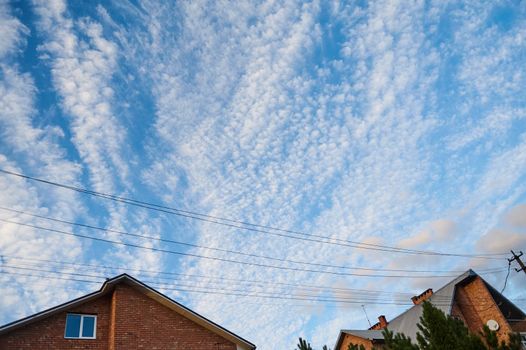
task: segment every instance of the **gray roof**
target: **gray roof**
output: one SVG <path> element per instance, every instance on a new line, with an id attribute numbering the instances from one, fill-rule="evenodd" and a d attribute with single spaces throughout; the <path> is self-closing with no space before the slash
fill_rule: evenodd
<path id="1" fill-rule="evenodd" d="M 417 325 L 419 323 L 423 308 L 423 304 L 415 305 L 389 322 L 388 329 L 396 333 L 402 333 L 414 340 L 416 339 L 416 335 L 418 330 Z M 431 302 L 436 307 L 443 311 L 444 313 L 450 315 L 455 292 L 456 285 L 468 278 L 478 276 L 474 271 L 470 269 L 447 284 L 432 294 L 427 300 Z"/>
<path id="2" fill-rule="evenodd" d="M 342 330 L 341 332 L 348 334 L 357 336 L 365 339 L 376 340 L 383 340 L 384 338 L 381 330 Z"/>

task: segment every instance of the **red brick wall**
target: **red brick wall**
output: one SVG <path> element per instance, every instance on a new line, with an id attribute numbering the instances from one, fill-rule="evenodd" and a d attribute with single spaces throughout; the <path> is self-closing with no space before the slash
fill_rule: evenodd
<path id="1" fill-rule="evenodd" d="M 457 287 L 455 298 L 456 303 L 452 310 L 452 315 L 459 317 L 463 320 L 468 327 L 470 331 L 478 334 L 482 329 L 483 325 L 490 319 L 497 321 L 500 327 L 496 334 L 500 340 L 508 340 L 508 335 L 512 330 L 510 326 L 493 299 L 484 283 L 480 277 L 477 277 L 470 282 L 462 286 Z"/>
<path id="2" fill-rule="evenodd" d="M 67 312 L 97 314 L 97 339 L 64 339 L 66 311 L 60 313 L 15 330 L 0 337 L 0 350 L 45 350 L 49 349 L 58 350 L 74 350 L 78 349 L 97 350 L 107 349 L 114 350 L 154 349 L 159 350 L 236 350 L 235 344 L 208 330 L 143 294 L 128 286 L 122 284 L 116 286 L 114 293 L 86 303 Z"/>
<path id="3" fill-rule="evenodd" d="M 58 349 L 81 349 L 98 350 L 107 349 L 108 341 L 109 320 L 110 296 L 104 296 L 67 311 L 70 312 L 92 314 L 97 314 L 97 330 L 96 335 L 97 339 L 64 339 L 66 311 L 62 312 L 21 328 L 15 330 L 0 337 L 0 350 L 22 350 L 29 349 L 33 350 Z"/>
<path id="4" fill-rule="evenodd" d="M 204 328 L 164 306 L 143 294 L 125 285 L 118 285 L 114 293 L 115 311 L 115 342 L 113 350 L 157 349 L 162 350 L 166 349 L 197 350 L 236 350 L 235 344 Z"/>
<path id="5" fill-rule="evenodd" d="M 366 350 L 381 349 L 383 345 L 379 344 L 374 344 L 371 340 L 358 337 L 353 335 L 347 334 L 345 334 L 341 346 L 337 349 L 333 349 L 336 350 L 347 350 L 348 346 L 351 344 L 359 345 L 363 345 L 364 346 Z"/>

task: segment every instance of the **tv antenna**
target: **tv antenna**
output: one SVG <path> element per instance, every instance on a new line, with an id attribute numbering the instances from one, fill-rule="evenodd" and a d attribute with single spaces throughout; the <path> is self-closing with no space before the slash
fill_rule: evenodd
<path id="1" fill-rule="evenodd" d="M 365 307 L 366 306 L 362 304 L 361 306 L 363 310 L 367 320 L 370 327 L 372 327 L 371 323 L 368 317 Z"/>

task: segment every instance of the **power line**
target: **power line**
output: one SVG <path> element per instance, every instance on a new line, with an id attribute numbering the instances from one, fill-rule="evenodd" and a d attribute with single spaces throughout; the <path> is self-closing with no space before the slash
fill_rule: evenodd
<path id="1" fill-rule="evenodd" d="M 207 289 L 184 288 L 180 288 L 161 286 L 148 281 L 143 281 L 143 283 L 154 286 L 157 288 L 165 290 L 195 293 L 217 295 L 241 297 L 262 298 L 270 299 L 289 300 L 295 300 L 319 302 L 328 302 L 350 304 L 363 304 L 364 300 L 356 301 L 340 300 L 336 299 L 322 298 L 311 298 L 303 297 L 285 296 L 269 294 L 253 294 L 241 292 L 212 291 Z M 0 274 L 18 275 L 19 276 L 33 277 L 41 279 L 55 279 L 78 282 L 97 284 L 101 284 L 103 280 L 97 281 L 65 278 L 58 276 L 34 275 L 15 272 L 0 271 Z M 408 303 L 378 302 L 374 301 L 375 304 L 398 305 L 411 305 Z M 366 302 L 372 302 L 371 300 Z"/>
<path id="2" fill-rule="evenodd" d="M 291 285 L 292 286 L 297 289 L 305 289 L 314 292 L 319 293 L 323 291 L 332 293 L 333 294 L 349 293 L 352 295 L 360 295 L 368 297 L 372 297 L 376 296 L 381 297 L 389 296 L 401 298 L 408 301 L 412 293 L 390 292 L 385 291 L 343 288 L 339 288 L 339 289 L 315 286 L 315 288 L 308 287 L 308 285 L 305 285 L 281 283 L 281 285 L 285 285 L 289 290 Z M 93 275 L 85 273 L 72 273 L 66 268 L 67 271 L 62 270 L 58 271 L 53 270 L 57 268 L 56 266 L 51 266 L 40 263 L 35 268 L 35 265 L 13 265 L 9 263 L 2 266 L 17 269 L 45 272 L 62 273 L 70 273 L 76 276 L 99 278 L 97 277 L 103 278 L 103 276 L 97 275 Z M 234 285 L 244 286 L 246 284 L 262 287 L 262 285 L 268 285 L 272 288 L 286 288 L 283 286 L 277 287 L 275 282 L 232 279 L 220 277 L 213 278 L 229 286 Z M 180 281 L 189 282 L 188 280 L 173 278 L 154 277 L 157 279 L 172 282 L 178 282 Z M 79 264 L 71 263 L 70 265 L 76 268 L 80 268 L 85 269 L 85 264 Z M 43 265 L 51 270 L 42 270 Z M 22 260 L 35 260 L 33 259 L 19 259 Z M 195 277 L 194 275 L 184 275 L 186 276 Z M 204 283 L 200 281 L 192 283 Z M 237 283 L 232 283 L 233 280 Z"/>
<path id="3" fill-rule="evenodd" d="M 33 261 L 38 263 L 47 262 L 62 265 L 68 265 L 104 269 L 117 271 L 124 270 L 133 272 L 157 275 L 158 274 L 194 278 L 198 278 L 212 280 L 223 280 L 236 282 L 259 283 L 275 284 L 287 286 L 300 287 L 302 286 L 321 289 L 326 287 L 317 286 L 310 284 L 298 284 L 273 281 L 271 282 L 259 280 L 246 280 L 233 278 L 202 275 L 196 275 L 180 273 L 169 271 L 162 271 L 138 269 L 132 269 L 122 266 L 113 266 L 78 263 L 42 259 L 18 257 L 14 256 L 3 256 L 9 259 Z M 370 290 L 356 289 L 352 289 L 340 287 L 331 287 L 332 289 L 344 291 L 368 291 Z M 390 292 L 381 292 L 385 294 Z"/>
<path id="4" fill-rule="evenodd" d="M 34 277 L 49 279 L 63 280 L 68 281 L 79 282 L 84 283 L 101 284 L 101 281 L 85 280 L 80 279 L 68 278 L 57 276 L 44 276 L 28 274 L 19 273 L 4 271 L 0 271 L 0 274 L 17 275 L 19 276 Z"/>
<path id="5" fill-rule="evenodd" d="M 511 268 L 511 262 L 513 261 L 509 260 L 508 265 L 507 273 L 505 279 L 503 287 L 500 293 L 502 294 L 504 291 L 507 285 L 507 283 L 509 276 Z"/>
<path id="6" fill-rule="evenodd" d="M 8 265 L 4 265 L 1 267 L 10 269 L 32 271 L 39 272 L 52 273 L 64 275 L 68 275 L 84 277 L 104 279 L 104 276 L 81 273 L 62 271 L 45 270 L 43 269 L 14 266 Z M 374 296 L 371 295 L 367 296 L 361 296 L 362 299 L 356 299 L 355 297 L 341 296 L 330 299 L 339 300 L 352 300 L 381 301 L 386 299 L 375 298 Z M 247 292 L 244 290 L 234 289 L 221 287 L 221 288 L 216 287 L 206 286 L 207 289 L 212 290 L 232 292 L 242 293 Z M 150 284 L 161 285 L 165 286 L 167 284 L 154 281 L 145 281 L 144 283 Z M 179 287 L 194 288 L 197 286 L 177 283 Z M 294 295 L 305 297 L 310 297 L 317 295 L 307 294 L 294 293 Z M 253 292 L 267 294 L 271 294 L 270 292 L 260 291 L 250 291 Z M 408 299 L 404 298 L 404 301 L 400 302 L 407 302 Z M 394 296 L 392 299 L 396 300 Z"/>
<path id="7" fill-rule="evenodd" d="M 209 283 L 235 285 L 252 285 L 261 286 L 266 285 L 275 288 L 289 288 L 293 287 L 299 289 L 304 289 L 318 292 L 325 291 L 330 291 L 336 293 L 348 293 L 352 291 L 353 294 L 379 294 L 377 295 L 387 294 L 387 292 L 377 292 L 370 290 L 355 290 L 351 289 L 343 290 L 333 290 L 329 288 L 317 286 L 313 287 L 305 286 L 297 284 L 279 284 L 267 281 L 262 281 L 246 280 L 223 278 L 218 277 L 216 278 L 210 278 L 208 277 L 200 280 L 194 281 L 191 280 L 192 275 L 186 275 L 184 276 L 179 276 L 165 277 L 155 276 L 156 279 L 168 281 L 172 282 L 177 281 L 191 281 L 196 284 Z M 22 265 L 14 265 L 18 268 L 24 268 L 33 269 L 35 266 L 40 268 L 45 267 L 52 269 L 58 269 L 59 267 L 51 265 L 40 264 L 38 265 L 28 264 Z M 88 270 L 98 271 L 97 269 L 83 267 L 83 270 Z M 62 271 L 67 270 L 70 268 L 62 266 Z M 4 264 L 4 266 L 12 266 L 10 262 L 9 264 Z M 409 298 L 409 294 L 404 296 Z M 147 273 L 150 277 L 153 275 Z M 74 266 L 73 267 L 78 268 L 78 266 Z"/>
<path id="8" fill-rule="evenodd" d="M 407 298 L 414 294 L 398 292 L 375 290 L 359 289 L 336 287 L 319 286 L 305 283 L 302 280 L 301 284 L 297 283 L 289 283 L 273 281 L 253 280 L 213 276 L 184 274 L 172 272 L 147 270 L 133 269 L 128 269 L 125 267 L 120 267 L 61 261 L 42 259 L 20 257 L 6 256 L 7 260 L 7 264 L 11 267 L 12 261 L 22 261 L 23 264 L 28 264 L 24 262 L 29 261 L 29 269 L 34 269 L 35 265 L 40 268 L 47 265 L 49 268 L 54 269 L 59 268 L 52 265 L 67 265 L 85 271 L 87 267 L 89 269 L 117 270 L 123 270 L 156 275 L 160 274 L 172 276 L 179 276 L 187 278 L 196 278 L 210 280 L 217 280 L 224 283 L 228 283 L 228 285 L 236 284 L 249 284 L 261 286 L 263 284 L 274 286 L 276 285 L 305 289 L 313 289 L 317 292 L 324 291 L 329 291 L 336 294 L 339 293 L 364 294 L 388 295 L 398 295 Z M 174 277 L 170 278 L 156 277 L 158 279 L 163 279 L 172 282 L 180 280 Z M 24 268 L 28 268 L 27 265 L 19 265 L 15 264 L 16 267 Z M 70 268 L 62 267 L 68 270 Z M 94 278 L 99 276 L 90 276 Z M 182 278 L 182 281 L 188 281 Z M 88 276 L 84 273 L 83 275 Z"/>
<path id="9" fill-rule="evenodd" d="M 311 307 L 336 308 L 340 308 L 343 306 L 336 304 L 324 304 L 321 306 L 311 303 L 302 303 L 304 304 L 287 302 L 283 303 L 267 302 L 246 301 L 242 301 L 236 298 L 234 301 L 230 300 L 224 300 L 220 302 L 223 304 L 235 304 L 268 306 L 279 307 L 300 307 L 304 308 Z M 40 286 L 49 287 L 50 284 L 45 282 L 45 279 L 37 281 L 32 281 L 30 286 Z M 60 287 L 61 289 L 79 292 L 80 291 L 79 287 L 65 285 Z M 4 275 L 18 276 L 22 274 L 19 274 L 4 272 L 0 272 L 0 274 Z M 87 281 L 81 281 L 84 282 L 101 285 L 103 283 L 102 279 L 100 282 L 94 281 Z M 23 277 L 37 277 L 39 276 L 28 274 L 23 274 Z M 399 307 L 396 305 L 385 305 L 382 307 Z M 70 281 L 75 283 L 75 280 L 71 280 L 67 278 L 63 278 L 62 280 Z"/>
<path id="10" fill-rule="evenodd" d="M 340 269 L 372 271 L 395 272 L 420 273 L 461 273 L 465 271 L 437 270 L 428 270 L 394 269 L 376 268 L 358 267 L 337 265 L 309 262 L 257 254 L 252 253 L 248 253 L 232 250 L 214 247 L 204 246 L 175 240 L 156 237 L 148 235 L 136 234 L 118 230 L 100 227 L 92 225 L 69 221 L 13 209 L 0 206 L 0 210 L 6 211 L 65 224 L 101 231 L 105 232 L 114 233 L 127 236 L 153 240 L 161 242 L 176 244 L 197 248 L 250 257 L 266 259 L 276 261 L 322 267 L 336 268 Z"/>
<path id="11" fill-rule="evenodd" d="M 244 290 L 212 290 L 208 287 L 205 289 L 198 289 L 191 286 L 183 286 L 186 288 L 172 287 L 152 281 L 142 281 L 143 283 L 163 290 L 205 294 L 216 295 L 241 297 L 260 298 L 286 300 L 297 300 L 317 302 L 322 302 L 346 304 L 366 304 L 410 306 L 414 304 L 409 301 L 405 302 L 401 301 L 381 299 L 357 299 L 341 298 L 319 297 L 312 295 L 304 295 L 276 294 L 261 292 L 248 293 Z M 41 279 L 55 279 L 78 282 L 98 284 L 102 283 L 102 278 L 98 281 L 78 279 L 79 278 L 66 278 L 62 276 L 37 275 L 6 271 L 0 271 L 0 274 L 16 275 L 30 277 L 35 277 Z M 432 304 L 439 306 L 450 306 L 450 299 L 439 301 Z M 69 274 L 66 272 L 57 272 L 53 271 L 52 273 L 59 274 Z M 79 273 L 78 275 L 84 275 Z"/>
<path id="12" fill-rule="evenodd" d="M 280 266 L 267 264 L 243 261 L 217 257 L 213 257 L 199 254 L 178 252 L 173 250 L 144 246 L 136 244 L 117 241 L 75 233 L 29 224 L 17 222 L 0 218 L 0 221 L 13 224 L 61 234 L 71 236 L 88 239 L 105 243 L 125 246 L 139 249 L 143 249 L 157 252 L 204 259 L 233 263 L 252 266 L 271 268 L 282 270 L 286 270 L 302 272 L 319 273 L 343 276 L 370 277 L 401 278 L 431 278 L 456 277 L 456 275 L 404 275 L 364 274 L 329 271 Z"/>
<path id="13" fill-rule="evenodd" d="M 60 183 L 0 169 L 0 172 L 9 175 L 70 190 L 89 195 L 118 202 L 183 217 L 239 229 L 300 240 L 342 246 L 346 246 L 358 249 L 364 249 L 399 253 L 423 255 L 432 255 L 456 257 L 484 259 L 501 259 L 496 256 L 504 256 L 508 253 L 484 254 L 460 254 L 408 249 L 384 245 L 366 243 L 312 234 L 265 225 L 256 224 L 248 222 L 194 212 L 147 202 L 115 195 L 94 191 L 79 187 L 62 184 Z M 300 235 L 306 237 L 298 237 L 292 235 Z"/>
<path id="14" fill-rule="evenodd" d="M 257 294 L 244 290 L 207 287 L 207 291 L 212 290 L 216 291 L 209 294 L 216 294 L 240 296 L 265 297 L 273 294 L 267 293 L 259 293 Z M 100 278 L 96 281 L 92 280 L 80 280 L 75 277 L 74 281 L 92 283 L 100 283 L 105 279 L 101 276 L 96 276 L 87 274 L 52 271 L 37 269 L 22 268 L 9 266 L 2 266 L 6 268 L 26 270 L 39 272 L 52 273 L 64 275 L 69 275 L 94 278 Z M 192 289 L 185 289 L 170 287 L 165 284 L 152 281 L 143 281 L 143 283 L 154 286 L 161 289 L 170 290 L 196 292 L 202 291 L 202 289 L 198 289 L 193 286 L 185 285 L 179 285 L 183 287 L 190 288 Z M 1 273 L 31 277 L 47 278 L 69 280 L 63 276 L 37 275 L 7 271 L 0 271 Z M 339 299 L 333 298 L 327 298 L 322 301 L 337 302 L 351 299 L 344 298 Z M 302 297 L 309 297 L 313 295 L 298 295 Z M 244 293 L 246 294 L 239 294 Z"/>
<path id="15" fill-rule="evenodd" d="M 251 283 L 262 284 L 280 285 L 288 287 L 306 287 L 314 289 L 327 289 L 340 292 L 388 294 L 397 294 L 409 297 L 413 295 L 413 293 L 407 293 L 387 291 L 350 288 L 338 287 L 332 286 L 328 289 L 327 286 L 320 286 L 306 283 L 302 280 L 301 284 L 297 283 L 290 283 L 274 281 L 252 280 L 224 277 L 201 275 L 179 273 L 170 271 L 162 271 L 138 269 L 131 269 L 127 267 L 89 264 L 76 262 L 69 262 L 43 259 L 8 256 L 3 256 L 9 260 L 19 260 L 33 262 L 43 265 L 42 263 L 48 263 L 62 265 L 68 265 L 81 268 L 90 268 L 112 270 L 117 271 L 122 270 L 153 275 L 159 274 L 173 276 L 179 276 L 189 278 L 198 278 L 210 280 L 217 280 L 229 282 Z"/>
<path id="16" fill-rule="evenodd" d="M 349 303 L 355 304 L 364 303 L 370 303 L 392 305 L 412 305 L 411 300 L 403 301 L 392 299 L 369 298 L 335 297 L 329 297 L 325 296 L 319 297 L 317 295 L 294 293 L 294 295 L 288 294 L 287 295 L 261 291 L 250 291 L 235 289 L 215 288 L 207 286 L 206 289 L 200 289 L 190 285 L 183 285 L 179 284 L 178 287 L 172 287 L 165 284 L 153 281 L 142 281 L 143 283 L 154 286 L 159 289 L 179 291 L 221 295 L 251 297 L 255 297 L 290 300 L 319 301 L 326 302 Z M 33 270 L 31 271 L 60 274 L 60 276 L 40 275 L 33 275 L 16 272 L 0 271 L 0 273 L 45 278 L 56 278 L 64 280 L 63 275 L 74 275 L 74 281 L 80 282 L 97 283 L 102 280 L 104 280 L 104 276 L 96 276 L 87 274 L 66 272 L 50 271 L 39 269 L 31 269 L 25 268 L 25 270 Z M 88 280 L 81 280 L 76 276 L 94 278 L 99 278 L 99 281 Z M 9 266 L 4 267 L 24 270 L 24 268 L 18 268 Z"/>

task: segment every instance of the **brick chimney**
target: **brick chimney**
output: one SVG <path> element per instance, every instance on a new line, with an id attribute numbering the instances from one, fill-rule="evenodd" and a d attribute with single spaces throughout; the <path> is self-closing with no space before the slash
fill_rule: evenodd
<path id="1" fill-rule="evenodd" d="M 424 291 L 424 292 L 417 296 L 413 296 L 411 299 L 414 305 L 418 305 L 422 303 L 426 300 L 433 295 L 433 290 L 430 288 Z"/>
<path id="2" fill-rule="evenodd" d="M 383 329 L 387 327 L 388 323 L 385 316 L 384 315 L 380 315 L 378 318 L 379 322 L 370 327 L 369 330 L 379 330 Z"/>

